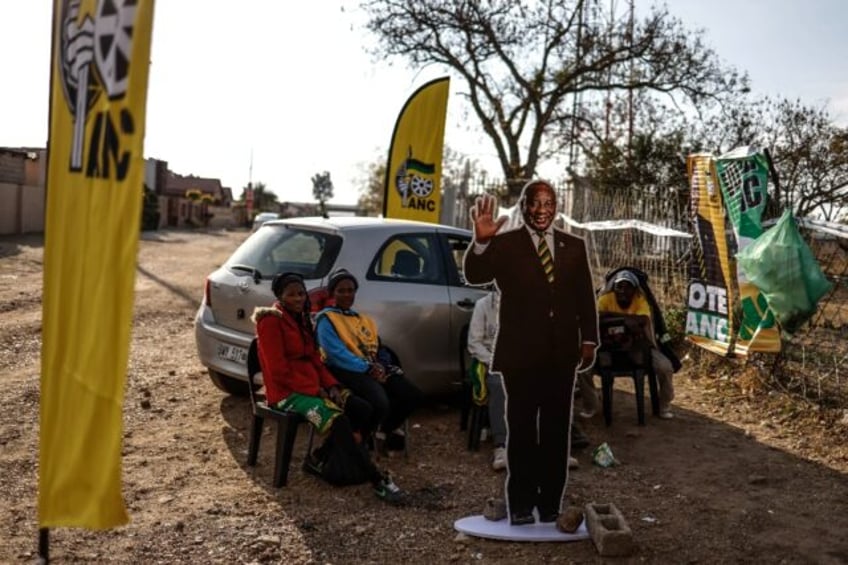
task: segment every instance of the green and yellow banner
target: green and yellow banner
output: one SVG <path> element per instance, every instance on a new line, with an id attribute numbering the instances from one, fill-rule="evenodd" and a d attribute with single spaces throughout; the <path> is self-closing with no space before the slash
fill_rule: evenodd
<path id="1" fill-rule="evenodd" d="M 716 158 L 716 171 L 726 210 L 732 226 L 738 253 L 744 249 L 764 232 L 761 221 L 767 203 L 768 163 L 765 153 L 744 145 Z M 766 299 L 758 287 L 747 279 L 742 269 L 736 269 L 740 304 L 741 318 L 738 322 L 739 329 L 734 346 L 734 352 L 745 356 L 750 352 L 779 352 L 781 348 L 780 330 Z"/>
<path id="2" fill-rule="evenodd" d="M 725 355 L 730 351 L 734 325 L 732 310 L 733 301 L 728 250 L 721 193 L 716 179 L 715 158 L 710 154 L 700 153 L 687 156 L 687 165 L 691 194 L 691 214 L 694 233 L 687 302 L 686 335 L 690 341 L 712 352 Z"/>
<path id="3" fill-rule="evenodd" d="M 40 527 L 80 527 L 103 530 L 129 521 L 121 492 L 122 409 L 132 321 L 133 298 L 144 176 L 143 139 L 154 0 L 114 0 L 108 3 L 85 0 L 54 0 L 44 268 L 38 515 Z"/>
<path id="4" fill-rule="evenodd" d="M 440 218 L 440 207 L 442 158 L 446 113 L 449 90 L 449 77 L 444 77 L 425 84 L 412 94 L 399 114 L 392 137 L 387 163 L 382 215 L 387 218 L 398 218 L 438 223 Z"/>

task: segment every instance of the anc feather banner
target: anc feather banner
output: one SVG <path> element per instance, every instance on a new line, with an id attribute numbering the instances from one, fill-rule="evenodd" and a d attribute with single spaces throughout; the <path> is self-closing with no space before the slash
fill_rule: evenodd
<path id="1" fill-rule="evenodd" d="M 121 492 L 122 407 L 128 358 L 144 175 L 143 144 L 153 10 L 153 0 L 58 0 L 54 1 L 45 233 L 38 510 L 40 527 L 79 527 L 103 530 L 129 521 Z"/>
<path id="2" fill-rule="evenodd" d="M 442 158 L 447 102 L 449 90 L 449 78 L 445 77 L 430 82 L 417 89 L 409 98 L 398 116 L 389 151 L 384 188 L 383 215 L 387 218 L 398 218 L 438 223 L 440 219 L 440 206 Z"/>

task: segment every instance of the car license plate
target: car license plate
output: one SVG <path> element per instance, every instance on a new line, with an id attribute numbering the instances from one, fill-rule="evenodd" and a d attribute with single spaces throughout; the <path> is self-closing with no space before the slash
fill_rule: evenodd
<path id="1" fill-rule="evenodd" d="M 218 357 L 225 360 L 236 362 L 242 364 L 246 364 L 247 356 L 247 350 L 241 347 L 225 344 L 219 344 L 218 346 L 217 353 Z"/>

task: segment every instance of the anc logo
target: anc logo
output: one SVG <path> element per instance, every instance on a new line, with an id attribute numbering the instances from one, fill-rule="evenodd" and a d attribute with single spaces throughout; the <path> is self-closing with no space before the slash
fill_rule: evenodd
<path id="1" fill-rule="evenodd" d="M 105 94 L 111 102 L 123 99 L 129 87 L 133 32 L 136 15 L 136 0 L 97 0 L 95 8 L 93 0 L 64 0 L 62 7 L 62 27 L 59 52 L 60 62 L 60 77 L 64 96 L 74 120 L 69 168 L 73 171 L 83 171 L 84 153 L 87 145 L 88 152 L 85 170 L 85 176 L 105 178 L 114 177 L 120 180 L 126 177 L 131 155 L 121 151 L 121 136 L 135 134 L 134 121 L 128 109 L 122 107 L 114 117 L 111 111 L 96 112 L 93 117 L 93 127 L 87 144 L 85 138 L 85 131 L 90 111 L 99 97 Z"/>
<path id="2" fill-rule="evenodd" d="M 410 147 L 407 158 L 401 164 L 395 174 L 396 188 L 402 200 L 401 204 L 402 208 L 412 208 L 421 210 L 434 211 L 436 206 L 433 198 L 435 166 L 434 164 L 428 164 L 414 158 Z"/>

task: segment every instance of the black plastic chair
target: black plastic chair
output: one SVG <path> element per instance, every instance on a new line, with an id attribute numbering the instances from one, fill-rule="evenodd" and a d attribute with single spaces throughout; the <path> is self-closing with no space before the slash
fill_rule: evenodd
<path id="1" fill-rule="evenodd" d="M 467 451 L 478 451 L 481 438 L 481 432 L 484 426 L 488 425 L 488 407 L 485 405 L 479 405 L 474 402 L 473 397 L 473 387 L 470 376 L 463 360 L 462 364 L 462 384 L 460 394 L 460 431 L 467 431 Z M 462 341 L 465 342 L 467 338 L 464 337 Z"/>
<path id="2" fill-rule="evenodd" d="M 605 424 L 610 427 L 612 420 L 612 402 L 614 381 L 616 377 L 625 376 L 633 379 L 635 392 L 638 424 L 645 425 L 644 389 L 646 377 L 649 385 L 652 412 L 656 417 L 659 413 L 659 403 L 658 386 L 651 359 L 651 342 L 646 338 L 645 325 L 647 318 L 643 316 L 622 315 L 611 317 L 605 316 L 599 319 L 600 326 L 601 342 L 593 370 L 601 376 L 602 402 Z"/>
<path id="3" fill-rule="evenodd" d="M 269 407 L 263 394 L 258 392 L 261 387 L 255 380 L 261 373 L 261 367 L 259 361 L 257 339 L 253 338 L 248 350 L 247 365 L 250 395 L 253 417 L 250 433 L 247 464 L 252 467 L 256 465 L 265 417 L 277 422 L 277 431 L 273 485 L 276 489 L 286 485 L 294 445 L 299 423 L 307 421 L 297 413 L 279 410 Z M 315 429 L 310 426 L 310 432 L 307 453 L 311 452 Z"/>
<path id="4" fill-rule="evenodd" d="M 461 426 L 461 430 L 467 429 L 468 436 L 467 439 L 467 451 L 478 451 L 480 445 L 482 429 L 487 426 L 489 421 L 488 408 L 486 405 L 477 405 L 471 398 L 470 386 L 469 385 L 468 398 L 468 409 L 465 422 L 465 426 Z"/>

